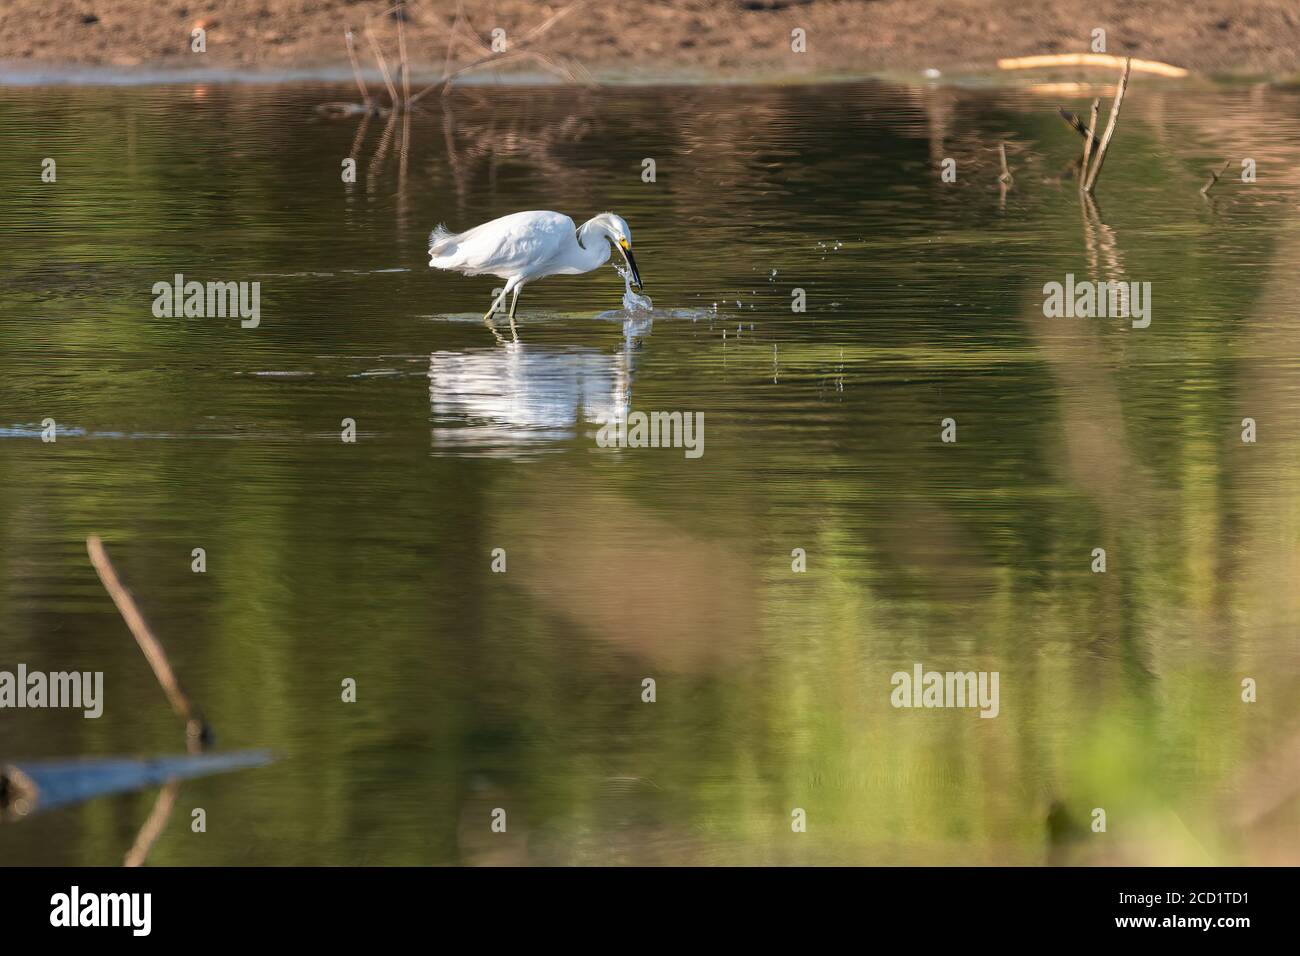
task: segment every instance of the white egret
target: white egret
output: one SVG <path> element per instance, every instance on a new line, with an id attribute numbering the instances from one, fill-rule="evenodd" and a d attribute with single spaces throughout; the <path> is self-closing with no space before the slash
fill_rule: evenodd
<path id="1" fill-rule="evenodd" d="M 506 280 L 506 284 L 484 317 L 485 323 L 492 329 L 491 316 L 500 310 L 507 295 L 512 295 L 509 315 L 512 333 L 515 334 L 515 313 L 521 289 L 525 284 L 552 275 L 585 273 L 598 268 L 609 260 L 612 245 L 620 251 L 637 287 L 643 287 L 632 251 L 630 230 L 625 220 L 610 212 L 601 213 L 577 228 L 570 217 L 551 211 L 526 211 L 504 216 L 455 235 L 440 225 L 431 233 L 429 251 L 431 267 L 473 275 L 491 274 Z"/>

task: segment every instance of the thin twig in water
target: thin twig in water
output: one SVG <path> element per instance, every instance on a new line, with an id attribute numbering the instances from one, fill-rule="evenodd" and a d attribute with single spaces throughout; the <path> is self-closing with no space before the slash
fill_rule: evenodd
<path id="1" fill-rule="evenodd" d="M 442 87 L 442 95 L 450 93 L 453 80 L 478 69 L 489 66 L 494 67 L 506 62 L 522 60 L 532 60 L 563 77 L 576 85 L 585 82 L 571 69 L 548 55 L 536 51 L 524 49 L 498 55 L 491 58 L 478 60 L 457 69 L 448 77 Z"/>
<path id="2" fill-rule="evenodd" d="M 539 55 L 526 48 L 546 33 L 558 22 L 585 4 L 588 0 L 573 0 L 575 1 L 557 11 L 519 40 L 512 43 L 512 51 L 503 54 L 489 51 L 475 60 L 451 72 L 444 71 L 443 78 L 416 94 L 410 102 L 415 102 L 436 88 L 440 88 L 444 94 L 448 92 L 455 79 L 488 63 L 500 63 L 525 57 L 541 61 Z"/>
<path id="3" fill-rule="evenodd" d="M 353 30 L 348 29 L 344 31 L 349 56 L 355 79 L 362 96 L 364 104 L 368 111 L 373 109 L 373 102 L 364 84 L 355 50 Z"/>
<path id="4" fill-rule="evenodd" d="M 372 159 L 367 176 L 367 192 L 373 192 L 378 181 L 378 176 L 388 153 L 396 126 L 397 112 L 395 111 L 389 114 L 380 142 Z"/>
<path id="5" fill-rule="evenodd" d="M 444 96 L 450 91 L 453 81 L 463 75 L 485 66 L 494 65 L 519 59 L 525 56 L 526 51 L 520 49 L 516 51 L 484 57 L 458 68 L 451 73 L 442 81 L 416 95 L 413 99 L 418 100 L 423 93 L 427 92 L 431 89 L 439 87 Z"/>
<path id="6" fill-rule="evenodd" d="M 153 846 L 169 819 L 174 807 L 181 785 L 180 781 L 173 780 L 163 786 L 148 817 L 142 825 L 132 846 L 124 858 L 123 866 L 131 868 L 143 866 Z"/>
<path id="7" fill-rule="evenodd" d="M 397 208 L 397 217 L 399 228 L 404 228 L 406 223 L 406 217 L 409 207 L 406 187 L 409 165 L 409 154 L 410 124 L 411 114 L 409 110 L 403 114 L 401 137 L 399 143 L 399 162 Z"/>
<path id="8" fill-rule="evenodd" d="M 363 142 L 372 114 L 371 112 L 366 112 L 360 123 L 349 153 L 349 157 L 356 161 L 360 147 Z"/>
<path id="9" fill-rule="evenodd" d="M 454 47 L 457 39 L 459 29 L 463 16 L 463 4 L 462 0 L 458 0 L 457 7 L 457 12 L 451 30 L 449 31 L 447 47 L 444 62 L 444 67 L 441 76 L 443 80 L 448 76 Z"/>
<path id="10" fill-rule="evenodd" d="M 1201 188 L 1200 193 L 1204 196 L 1208 196 L 1209 192 L 1229 167 L 1231 161 L 1225 161 L 1221 169 L 1212 173 L 1208 182 Z"/>
<path id="11" fill-rule="evenodd" d="M 1102 138 L 1093 166 L 1088 172 L 1085 191 L 1091 193 L 1102 169 L 1111 140 L 1117 125 L 1121 107 L 1130 76 L 1132 61 L 1130 57 L 1126 61 L 1108 118 L 1107 126 Z"/>
<path id="12" fill-rule="evenodd" d="M 1013 178 L 1009 170 L 1004 143 L 999 143 L 999 153 L 1000 157 L 1001 173 L 999 177 L 999 182 L 1005 185 L 1009 185 L 1013 182 Z"/>
<path id="13" fill-rule="evenodd" d="M 130 593 L 122 584 L 98 536 L 91 535 L 87 540 L 87 550 L 97 574 L 136 640 L 177 715 L 186 721 L 186 734 L 187 750 L 192 753 L 201 752 L 210 736 L 209 726 L 184 692 L 171 666 L 161 644 L 153 634 Z"/>
<path id="14" fill-rule="evenodd" d="M 1099 116 L 1099 110 L 1100 98 L 1094 98 L 1091 108 L 1090 123 L 1087 131 L 1081 166 L 1081 172 L 1079 180 L 1081 189 L 1084 184 L 1084 179 L 1089 168 L 1089 163 L 1095 140 L 1095 132 Z"/>
<path id="15" fill-rule="evenodd" d="M 397 21 L 397 28 L 400 65 L 403 88 L 403 104 L 409 108 L 410 94 L 410 85 L 409 68 L 404 30 L 404 25 L 406 5 L 402 3 L 395 8 L 398 12 Z"/>
<path id="16" fill-rule="evenodd" d="M 413 104 L 435 89 L 445 89 L 452 74 L 451 65 L 455 48 L 458 44 L 472 51 L 476 58 L 475 62 L 491 60 L 496 55 L 487 44 L 483 43 L 475 33 L 475 28 L 464 8 L 463 0 L 458 0 L 457 11 L 452 28 L 449 32 L 443 70 L 440 79 L 417 93 L 410 99 Z M 465 30 L 460 29 L 463 24 Z"/>
<path id="17" fill-rule="evenodd" d="M 363 30 L 377 60 L 394 109 L 395 111 L 401 109 L 396 89 L 384 55 L 370 27 L 367 25 Z"/>
<path id="18" fill-rule="evenodd" d="M 526 50 L 520 52 L 518 56 L 525 59 L 530 59 L 573 84 L 577 85 L 583 82 L 572 69 L 562 62 L 548 55 L 537 51 Z"/>
<path id="19" fill-rule="evenodd" d="M 556 23 L 585 4 L 586 0 L 574 0 L 574 2 L 558 11 L 540 25 L 526 35 L 522 42 L 524 44 L 530 43 L 544 34 Z"/>
<path id="20" fill-rule="evenodd" d="M 598 84 L 593 74 L 584 66 L 586 65 L 575 59 L 568 62 L 568 66 L 578 75 L 581 81 L 588 86 L 593 87 L 597 86 Z"/>

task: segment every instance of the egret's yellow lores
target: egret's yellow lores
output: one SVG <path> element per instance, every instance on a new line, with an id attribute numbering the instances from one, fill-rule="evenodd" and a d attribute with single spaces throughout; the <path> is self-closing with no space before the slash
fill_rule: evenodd
<path id="1" fill-rule="evenodd" d="M 642 284 L 632 251 L 630 230 L 625 220 L 610 212 L 601 213 L 577 228 L 570 217 L 551 211 L 527 211 L 504 216 L 455 235 L 440 225 L 431 233 L 429 251 L 431 267 L 473 275 L 494 275 L 506 280 L 506 284 L 483 319 L 491 327 L 491 316 L 500 310 L 507 295 L 512 295 L 509 315 L 512 332 L 515 328 L 515 313 L 521 289 L 525 284 L 552 275 L 586 273 L 609 261 L 612 245 L 620 251 L 637 287 Z"/>

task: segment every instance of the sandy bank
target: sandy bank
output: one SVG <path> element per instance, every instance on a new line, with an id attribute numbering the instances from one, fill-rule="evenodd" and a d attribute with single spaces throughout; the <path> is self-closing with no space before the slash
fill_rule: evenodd
<path id="1" fill-rule="evenodd" d="M 1203 74 L 1292 76 L 1300 71 L 1300 6 L 1292 0 L 1183 0 L 1009 3 L 991 0 L 591 0 L 550 29 L 537 49 L 560 61 L 603 78 L 690 78 L 773 79 L 940 70 L 945 73 L 992 70 L 998 57 L 1089 50 L 1094 27 L 1107 30 L 1107 52 L 1167 61 Z M 348 69 L 343 30 L 385 10 L 387 3 L 340 0 L 7 0 L 0 24 L 0 61 L 10 73 L 49 66 L 280 71 Z M 507 48 L 565 5 L 524 0 L 465 0 L 469 34 L 490 45 L 494 30 L 503 30 Z M 405 29 L 412 65 L 440 74 L 457 5 L 452 0 L 412 0 Z M 396 52 L 395 20 L 390 14 L 376 20 L 376 32 L 391 56 Z M 191 29 L 197 24 L 206 28 L 206 53 L 191 52 Z M 806 53 L 791 50 L 791 30 L 806 32 Z M 475 58 L 472 44 L 461 42 L 455 56 L 463 63 Z M 367 63 L 374 62 L 364 40 L 359 43 Z M 536 70 L 536 63 L 510 64 Z"/>

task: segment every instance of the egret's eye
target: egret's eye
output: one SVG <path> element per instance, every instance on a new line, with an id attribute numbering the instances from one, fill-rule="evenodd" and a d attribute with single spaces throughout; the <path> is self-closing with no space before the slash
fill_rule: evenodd
<path id="1" fill-rule="evenodd" d="M 619 245 L 625 250 L 630 249 L 629 241 L 625 238 L 619 238 Z"/>

